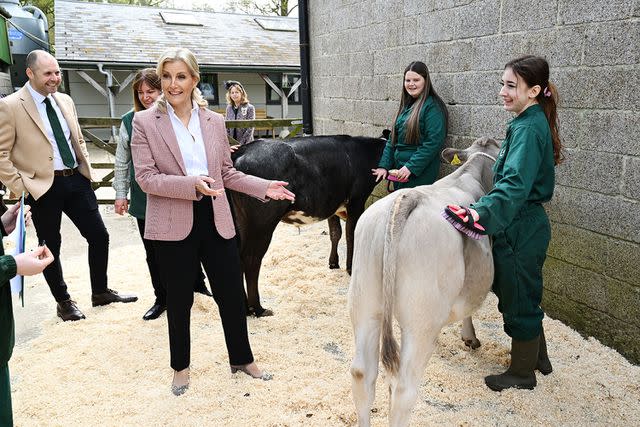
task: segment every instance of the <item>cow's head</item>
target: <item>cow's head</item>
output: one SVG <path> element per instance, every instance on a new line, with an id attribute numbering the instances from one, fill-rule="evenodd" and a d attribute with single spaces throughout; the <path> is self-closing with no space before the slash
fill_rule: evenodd
<path id="1" fill-rule="evenodd" d="M 441 155 L 441 159 L 445 162 L 454 166 L 460 165 L 466 162 L 469 157 L 476 153 L 481 152 L 487 154 L 495 159 L 497 157 L 500 147 L 499 143 L 492 138 L 484 137 L 476 140 L 468 147 L 465 149 L 447 148 L 442 151 Z"/>

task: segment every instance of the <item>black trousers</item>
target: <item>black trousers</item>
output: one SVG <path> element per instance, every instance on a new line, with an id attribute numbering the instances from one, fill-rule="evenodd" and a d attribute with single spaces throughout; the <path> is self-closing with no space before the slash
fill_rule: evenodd
<path id="1" fill-rule="evenodd" d="M 39 242 L 44 241 L 56 259 L 42 272 L 56 301 L 60 302 L 70 298 L 64 278 L 60 258 L 61 236 L 60 232 L 62 213 L 64 212 L 75 225 L 88 244 L 88 257 L 92 294 L 104 293 L 107 289 L 107 272 L 109 241 L 109 235 L 98 209 L 97 199 L 88 179 L 76 171 L 72 176 L 55 176 L 51 188 L 41 197 L 37 201 L 30 195 L 26 200 L 26 204 L 31 205 L 32 217 Z"/>
<path id="2" fill-rule="evenodd" d="M 147 263 L 156 299 L 155 304 L 166 306 L 166 286 L 161 283 L 157 257 L 153 241 L 144 238 L 145 219 L 136 218 L 139 231 L 145 250 Z M 200 267 L 194 286 L 195 291 L 206 289 L 205 280 L 205 275 Z"/>
<path id="3" fill-rule="evenodd" d="M 171 360 L 171 367 L 177 371 L 187 368 L 190 364 L 190 312 L 193 302 L 193 288 L 201 263 L 205 270 L 211 286 L 211 291 L 218 306 L 223 328 L 230 364 L 243 365 L 254 361 L 248 338 L 245 302 L 237 243 L 235 239 L 224 239 L 216 231 L 213 219 L 212 201 L 210 197 L 206 197 L 193 204 L 194 223 L 191 232 L 183 241 L 153 241 L 155 248 L 162 281 L 167 287 L 167 313 Z"/>

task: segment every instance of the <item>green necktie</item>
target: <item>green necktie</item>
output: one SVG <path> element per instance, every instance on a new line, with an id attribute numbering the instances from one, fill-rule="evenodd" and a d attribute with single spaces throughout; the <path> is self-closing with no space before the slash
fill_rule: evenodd
<path id="1" fill-rule="evenodd" d="M 68 143 L 57 115 L 48 97 L 45 97 L 44 102 L 46 106 L 46 111 L 62 160 L 64 165 L 69 168 L 73 168 L 75 163 L 75 162 Z"/>

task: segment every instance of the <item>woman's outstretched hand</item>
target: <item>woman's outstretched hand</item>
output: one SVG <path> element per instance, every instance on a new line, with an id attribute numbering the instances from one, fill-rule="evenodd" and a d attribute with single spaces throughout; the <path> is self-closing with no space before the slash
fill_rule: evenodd
<path id="1" fill-rule="evenodd" d="M 295 194 L 285 188 L 288 184 L 288 182 L 280 181 L 271 181 L 266 193 L 266 196 L 274 200 L 288 200 L 293 203 L 295 200 Z"/>
<path id="2" fill-rule="evenodd" d="M 224 194 L 224 188 L 218 190 L 213 188 L 213 184 L 216 183 L 214 179 L 208 176 L 199 176 L 196 181 L 195 186 L 196 191 L 197 191 L 204 195 L 209 196 L 215 197 L 220 196 Z"/>

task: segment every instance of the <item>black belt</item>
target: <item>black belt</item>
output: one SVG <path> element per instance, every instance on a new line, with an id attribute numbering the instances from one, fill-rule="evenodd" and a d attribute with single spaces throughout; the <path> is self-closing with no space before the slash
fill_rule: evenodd
<path id="1" fill-rule="evenodd" d="M 72 169 L 54 170 L 54 176 L 64 176 L 64 177 L 73 175 L 75 173 L 79 170 L 78 169 L 77 167 Z"/>

